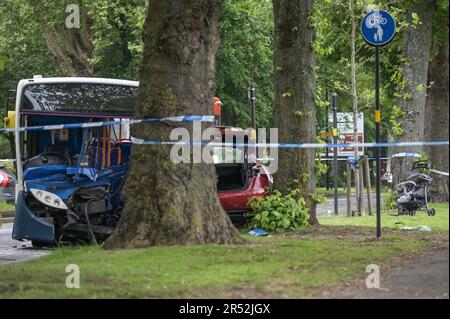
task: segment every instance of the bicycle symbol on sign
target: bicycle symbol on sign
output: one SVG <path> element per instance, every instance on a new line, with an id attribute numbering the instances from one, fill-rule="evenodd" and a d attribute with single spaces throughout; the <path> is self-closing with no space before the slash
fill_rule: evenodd
<path id="1" fill-rule="evenodd" d="M 383 40 L 383 30 L 381 26 L 387 24 L 387 19 L 383 17 L 380 13 L 378 8 L 375 8 L 373 12 L 367 18 L 365 24 L 368 29 L 375 28 L 377 29 L 377 31 L 374 35 L 374 41 L 377 42 L 382 42 Z"/>

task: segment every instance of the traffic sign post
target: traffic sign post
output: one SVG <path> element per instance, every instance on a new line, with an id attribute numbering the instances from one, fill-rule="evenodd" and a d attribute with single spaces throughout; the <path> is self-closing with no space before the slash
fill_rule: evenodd
<path id="1" fill-rule="evenodd" d="M 361 25 L 361 30 L 364 40 L 370 45 L 375 46 L 375 115 L 376 137 L 376 143 L 380 143 L 380 123 L 381 119 L 380 102 L 380 47 L 385 45 L 392 41 L 395 35 L 396 28 L 395 21 L 389 13 L 376 7 L 374 7 L 373 11 L 369 12 L 363 19 Z M 380 148 L 376 147 L 375 151 L 376 161 L 376 227 L 376 237 L 381 238 L 381 174 L 380 152 Z"/>
<path id="2" fill-rule="evenodd" d="M 325 98 L 327 102 L 326 105 L 326 113 L 325 124 L 326 130 L 328 133 L 329 127 L 329 106 L 328 93 L 328 89 L 326 88 L 325 94 Z M 327 191 L 329 188 L 329 169 L 327 166 L 327 169 L 325 173 L 325 187 Z M 326 148 L 325 152 L 327 161 L 329 158 L 329 148 Z M 327 142 L 329 141 L 327 140 L 326 140 Z"/>
<path id="3" fill-rule="evenodd" d="M 375 113 L 376 143 L 380 143 L 380 122 L 381 118 L 380 105 L 380 70 L 379 49 L 378 45 L 375 49 Z M 380 147 L 377 147 L 375 151 L 376 161 L 376 225 L 376 234 L 377 238 L 381 238 L 381 174 L 380 151 Z"/>
<path id="4" fill-rule="evenodd" d="M 337 156 L 337 148 L 334 149 L 333 162 L 334 184 L 334 214 L 338 216 L 338 194 L 337 173 L 337 167 L 338 163 Z M 332 99 L 333 121 L 333 142 L 335 145 L 338 143 L 337 124 L 337 102 L 336 104 L 337 93 L 333 91 Z"/>

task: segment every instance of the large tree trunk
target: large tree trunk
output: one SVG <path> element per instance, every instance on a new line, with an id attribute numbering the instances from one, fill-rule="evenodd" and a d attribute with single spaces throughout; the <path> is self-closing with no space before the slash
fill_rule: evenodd
<path id="1" fill-rule="evenodd" d="M 407 141 L 422 141 L 424 137 L 425 109 L 426 96 L 427 92 L 427 77 L 432 37 L 432 19 L 435 5 L 434 0 L 422 0 L 414 4 L 408 9 L 407 18 L 409 25 L 404 33 L 403 56 L 407 61 L 403 66 L 403 76 L 406 86 L 400 90 L 401 96 L 397 99 L 396 103 L 404 113 L 399 120 L 402 124 L 403 134 L 395 139 L 400 142 Z M 393 182 L 394 185 L 408 177 L 411 173 L 412 159 L 401 159 L 392 162 Z M 416 25 L 413 24 L 413 13 L 416 13 L 420 19 L 420 23 Z M 413 151 L 424 152 L 424 148 L 412 147 L 406 151 Z M 399 148 L 394 151 L 404 152 L 405 148 Z"/>
<path id="2" fill-rule="evenodd" d="M 426 107 L 425 126 L 425 140 L 448 141 L 449 137 L 449 51 L 448 42 L 440 44 L 438 54 L 433 58 L 429 68 L 428 77 L 430 88 L 428 92 Z M 449 172 L 449 150 L 448 146 L 435 146 L 427 148 L 427 152 L 434 168 L 441 171 Z M 433 176 L 434 180 L 431 184 L 430 189 L 431 198 L 435 201 L 449 201 L 449 177 L 435 174 Z M 448 25 L 447 27 L 447 38 L 448 36 Z"/>
<path id="3" fill-rule="evenodd" d="M 215 178 L 215 170 L 213 164 L 175 164 L 170 160 L 170 146 L 133 145 L 129 172 L 125 186 L 125 198 L 126 202 L 122 217 L 115 231 L 105 244 L 105 248 L 125 248 L 196 243 L 214 243 L 227 244 L 240 243 L 242 239 L 223 210 L 218 199 Z M 215 57 L 218 46 L 218 13 L 221 1 L 209 0 L 151 0 L 144 30 L 144 52 L 140 73 L 140 89 L 136 117 L 160 117 L 187 114 L 206 114 L 213 95 L 212 90 L 215 72 Z M 167 140 L 173 127 L 163 123 L 134 126 L 132 132 L 135 137 L 151 140 Z"/>
<path id="4" fill-rule="evenodd" d="M 279 141 L 298 143 L 314 142 L 316 137 L 316 117 L 313 93 L 315 88 L 315 75 L 314 71 L 315 61 L 312 45 L 314 32 L 310 19 L 311 12 L 313 5 L 313 0 L 273 0 L 273 4 L 275 28 L 275 50 L 274 54 L 275 72 L 275 88 L 276 94 L 273 114 L 275 127 L 279 128 Z M 315 192 L 315 149 L 280 149 L 278 169 L 275 175 L 275 187 L 283 191 L 293 186 L 293 179 L 298 181 L 294 186 L 300 189 L 310 210 L 310 223 L 318 224 L 316 217 L 316 204 L 309 195 Z"/>

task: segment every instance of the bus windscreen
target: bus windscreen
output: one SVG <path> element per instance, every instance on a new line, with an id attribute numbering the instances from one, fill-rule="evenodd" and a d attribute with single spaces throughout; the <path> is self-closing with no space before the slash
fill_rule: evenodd
<path id="1" fill-rule="evenodd" d="M 84 114 L 109 115 L 133 115 L 137 99 L 138 87 L 130 86 L 108 84 L 90 83 L 51 83 L 47 84 L 33 84 L 27 85 L 24 89 L 21 108 L 22 111 L 43 112 L 71 113 Z"/>

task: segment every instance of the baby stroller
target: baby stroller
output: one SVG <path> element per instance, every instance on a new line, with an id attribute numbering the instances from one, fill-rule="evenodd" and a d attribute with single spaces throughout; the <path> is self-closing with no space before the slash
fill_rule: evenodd
<path id="1" fill-rule="evenodd" d="M 433 217 L 435 214 L 435 209 L 428 206 L 429 197 L 428 192 L 428 188 L 433 179 L 427 174 L 423 172 L 425 171 L 428 173 L 431 168 L 430 162 L 426 160 L 421 160 L 413 162 L 412 172 L 413 174 L 407 178 L 407 180 L 396 185 L 397 197 L 396 201 L 399 215 L 415 215 L 417 211 L 426 208 L 428 215 Z"/>

